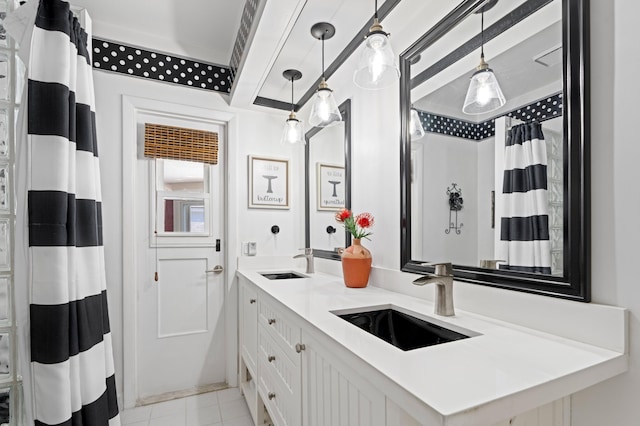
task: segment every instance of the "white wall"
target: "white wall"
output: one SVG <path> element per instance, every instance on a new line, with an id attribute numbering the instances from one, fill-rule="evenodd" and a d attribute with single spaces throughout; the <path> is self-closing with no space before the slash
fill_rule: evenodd
<path id="1" fill-rule="evenodd" d="M 279 145 L 280 138 L 286 114 L 267 114 L 258 112 L 240 111 L 230 108 L 219 94 L 105 72 L 94 71 L 97 116 L 96 117 L 102 171 L 104 235 L 107 281 L 118 390 L 121 396 L 123 383 L 123 328 L 130 324 L 123 324 L 122 251 L 122 222 L 128 218 L 122 218 L 122 187 L 127 184 L 122 177 L 122 96 L 127 95 L 236 113 L 239 121 L 237 139 L 229 144 L 227 170 L 232 180 L 237 182 L 236 186 L 228 189 L 234 203 L 228 206 L 228 216 L 237 222 L 237 233 L 229 238 L 237 241 L 258 241 L 258 255 L 293 254 L 303 236 L 303 215 L 304 201 L 294 195 L 300 192 L 301 180 L 292 178 L 300 175 L 304 157 L 302 148 Z M 248 209 L 248 183 L 247 157 L 250 154 L 290 159 L 291 210 L 278 210 Z M 269 230 L 273 224 L 279 225 L 280 233 L 275 237 Z M 235 244 L 236 251 L 227 254 L 233 258 L 239 255 L 240 246 Z M 233 277 L 234 271 L 227 271 L 229 277 Z"/>
<path id="2" fill-rule="evenodd" d="M 345 130 L 344 123 L 323 129 L 312 137 L 310 141 L 309 152 L 310 163 L 308 172 L 309 176 L 310 218 L 310 247 L 320 249 L 333 250 L 337 247 L 344 247 L 345 241 L 343 227 L 338 224 L 335 219 L 336 210 L 318 210 L 318 190 L 317 167 L 318 163 L 330 165 L 344 166 L 345 159 L 344 144 L 344 134 Z M 326 231 L 327 226 L 333 226 L 337 231 L 329 235 Z M 344 185 L 340 190 L 344 192 Z"/>
<path id="3" fill-rule="evenodd" d="M 640 388 L 640 279 L 637 270 L 640 236 L 640 228 L 636 224 L 640 203 L 636 186 L 640 179 L 638 161 L 640 154 L 637 133 L 637 101 L 640 97 L 636 71 L 640 65 L 640 57 L 636 41 L 640 35 L 637 18 L 640 14 L 640 3 L 634 0 L 617 0 L 613 1 L 591 1 L 591 131 L 592 147 L 591 160 L 592 204 L 592 298 L 594 302 L 627 307 L 630 311 L 630 368 L 629 372 L 572 396 L 572 422 L 573 426 L 636 425 L 640 416 L 638 400 Z"/>
<path id="4" fill-rule="evenodd" d="M 422 215 L 412 220 L 422 221 L 424 225 L 422 236 L 422 259 L 432 262 L 442 262 L 451 261 L 458 264 L 477 266 L 478 262 L 477 254 L 478 236 L 478 207 L 477 203 L 478 187 L 478 143 L 472 140 L 432 133 L 428 133 L 416 143 L 423 144 L 422 182 L 413 182 L 422 186 L 423 202 Z M 454 182 L 457 186 L 464 201 L 462 209 L 457 212 L 457 223 L 459 228 L 463 224 L 458 235 L 453 227 L 447 234 L 450 217 L 455 227 L 456 221 L 456 212 L 450 212 L 448 190 Z"/>
<path id="5" fill-rule="evenodd" d="M 592 302 L 627 307 L 630 311 L 630 371 L 620 376 L 572 396 L 572 426 L 634 426 L 640 418 L 640 405 L 637 401 L 640 389 L 640 279 L 636 268 L 640 242 L 640 228 L 637 224 L 637 213 L 640 209 L 637 185 L 640 180 L 640 168 L 637 164 L 640 154 L 636 127 L 639 93 L 636 71 L 640 68 L 640 57 L 636 41 L 640 35 L 637 19 L 640 14 L 640 3 L 633 0 L 592 1 L 591 6 L 591 159 Z M 353 126 L 353 207 L 355 211 L 368 210 L 376 216 L 375 232 L 367 246 L 372 252 L 374 265 L 394 269 L 399 269 L 400 220 L 399 197 L 399 98 L 397 85 L 377 91 L 366 91 L 355 88 L 351 80 L 356 59 L 351 58 L 328 80 L 339 102 L 346 98 L 352 98 Z M 434 15 L 409 19 L 411 13 L 405 12 L 402 18 L 391 16 L 384 21 L 385 30 L 392 32 L 391 42 L 396 53 L 400 53 L 440 17 Z M 396 8 L 402 9 L 404 4 L 419 7 L 406 0 Z"/>

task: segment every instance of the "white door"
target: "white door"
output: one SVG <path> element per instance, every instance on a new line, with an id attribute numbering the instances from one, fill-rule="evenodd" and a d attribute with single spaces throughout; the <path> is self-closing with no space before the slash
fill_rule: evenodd
<path id="1" fill-rule="evenodd" d="M 136 284 L 137 296 L 136 361 L 137 403 L 143 403 L 164 398 L 175 392 L 205 390 L 226 382 L 224 304 L 224 259 L 222 239 L 224 222 L 223 153 L 225 130 L 223 125 L 199 122 L 184 122 L 185 118 L 163 118 L 152 122 L 217 132 L 220 146 L 218 165 L 206 165 L 201 163 L 143 158 L 139 154 L 136 162 L 137 186 L 136 235 L 137 259 Z"/>

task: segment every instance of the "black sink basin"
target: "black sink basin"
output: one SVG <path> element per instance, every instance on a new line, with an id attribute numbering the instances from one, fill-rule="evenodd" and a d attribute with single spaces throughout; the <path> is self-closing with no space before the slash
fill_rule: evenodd
<path id="1" fill-rule="evenodd" d="M 338 314 L 338 316 L 366 331 L 395 346 L 405 351 L 467 338 L 471 336 L 469 336 L 453 331 L 393 309 L 382 309 L 373 311 L 344 314 Z"/>
<path id="2" fill-rule="evenodd" d="M 306 276 L 299 274 L 295 272 L 281 272 L 277 273 L 261 273 L 261 275 L 271 280 L 283 280 L 288 279 L 307 278 Z"/>

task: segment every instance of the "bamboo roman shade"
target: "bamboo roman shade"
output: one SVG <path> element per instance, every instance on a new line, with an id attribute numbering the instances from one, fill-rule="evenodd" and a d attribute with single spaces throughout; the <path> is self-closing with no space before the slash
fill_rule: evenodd
<path id="1" fill-rule="evenodd" d="M 171 159 L 175 160 L 190 161 L 212 164 L 217 164 L 218 160 L 218 134 L 213 132 L 156 124 L 145 123 L 144 152 L 144 157 Z"/>

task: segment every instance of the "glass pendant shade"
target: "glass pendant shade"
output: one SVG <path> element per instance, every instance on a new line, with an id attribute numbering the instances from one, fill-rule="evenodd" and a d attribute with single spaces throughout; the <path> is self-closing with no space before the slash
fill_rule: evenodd
<path id="1" fill-rule="evenodd" d="M 354 83 L 358 86 L 365 89 L 376 89 L 386 87 L 398 80 L 400 73 L 395 61 L 395 56 L 388 38 L 388 35 L 380 29 L 369 33 L 366 39 L 354 76 Z"/>
<path id="2" fill-rule="evenodd" d="M 281 141 L 284 144 L 288 144 L 305 143 L 304 134 L 304 125 L 302 121 L 298 120 L 293 112 L 292 112 L 289 117 L 285 122 L 284 129 Z"/>
<path id="3" fill-rule="evenodd" d="M 330 89 L 326 87 L 326 83 L 323 79 L 317 91 L 313 101 L 309 123 L 311 126 L 318 127 L 329 127 L 338 124 L 342 119 L 342 117 L 337 104 Z"/>
<path id="4" fill-rule="evenodd" d="M 494 111 L 502 106 L 507 102 L 495 76 L 490 68 L 475 71 L 471 77 L 471 81 L 469 85 L 462 110 L 466 114 L 482 114 L 486 112 Z"/>
<path id="5" fill-rule="evenodd" d="M 332 92 L 327 85 L 325 77 L 324 56 L 324 46 L 325 40 L 332 38 L 335 33 L 335 27 L 329 23 L 325 22 L 321 22 L 313 25 L 311 29 L 311 33 L 314 38 L 322 41 L 322 74 L 321 80 L 313 100 L 311 112 L 309 119 L 309 124 L 314 127 L 329 127 L 338 124 L 342 119 L 342 117 Z"/>
<path id="6" fill-rule="evenodd" d="M 506 101 L 505 97 L 493 72 L 485 61 L 484 54 L 484 13 L 492 8 L 497 2 L 497 0 L 485 2 L 487 3 L 475 13 L 481 13 L 481 48 L 480 63 L 471 77 L 469 86 L 462 109 L 465 114 L 476 115 L 491 112 L 505 105 Z"/>
<path id="7" fill-rule="evenodd" d="M 423 137 L 425 134 L 418 112 L 415 108 L 411 108 L 410 116 L 409 129 L 411 141 L 415 141 Z"/>
<path id="8" fill-rule="evenodd" d="M 294 95 L 294 81 L 299 79 L 303 76 L 300 71 L 293 69 L 288 69 L 283 72 L 283 77 L 291 82 L 291 111 L 285 124 L 281 140 L 281 144 L 296 144 L 298 143 L 305 144 L 304 131 L 304 125 L 296 116 L 295 112 Z"/>
<path id="9" fill-rule="evenodd" d="M 493 111 L 501 107 L 506 103 L 506 99 L 494 74 L 490 68 L 485 68 L 477 71 L 472 75 L 469 87 L 464 101 L 463 112 L 467 114 L 480 114 Z"/>

